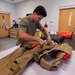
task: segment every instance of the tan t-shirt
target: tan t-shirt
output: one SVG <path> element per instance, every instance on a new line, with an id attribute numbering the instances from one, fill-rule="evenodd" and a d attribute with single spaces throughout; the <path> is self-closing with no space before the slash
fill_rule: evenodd
<path id="1" fill-rule="evenodd" d="M 33 36 L 35 35 L 36 31 L 36 29 L 38 29 L 42 28 L 42 25 L 39 23 L 34 22 L 29 18 L 31 17 L 27 16 L 23 18 L 22 18 L 20 22 L 19 23 L 18 30 L 23 30 L 29 34 Z M 18 37 L 18 42 L 22 43 L 22 42 L 26 41 Z"/>

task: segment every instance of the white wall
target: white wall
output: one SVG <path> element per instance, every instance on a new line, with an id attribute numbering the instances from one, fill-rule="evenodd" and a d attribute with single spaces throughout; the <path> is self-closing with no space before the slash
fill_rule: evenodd
<path id="1" fill-rule="evenodd" d="M 49 27 L 47 28 L 49 32 L 50 31 L 58 31 L 59 19 L 59 9 L 64 8 L 75 7 L 75 0 L 29 0 L 16 4 L 11 3 L 1 0 L 0 1 L 0 5 L 2 8 L 1 10 L 0 8 L 0 13 L 3 12 L 5 12 L 6 14 L 6 12 L 11 14 L 11 26 L 13 24 L 12 20 L 16 20 L 18 23 L 18 18 L 22 18 L 23 17 L 27 15 L 25 14 L 32 13 L 36 6 L 41 5 L 45 7 L 47 11 L 48 14 L 46 18 L 45 18 L 41 21 L 42 25 L 44 25 L 46 21 Z"/>
<path id="2" fill-rule="evenodd" d="M 13 23 L 13 20 L 16 20 L 16 11 L 15 4 L 10 3 L 2 0 L 3 1 L 0 0 L 0 4 L 1 8 L 0 9 L 0 13 L 9 13 L 11 17 L 11 27 Z"/>
<path id="3" fill-rule="evenodd" d="M 46 8 L 48 15 L 48 16 L 41 21 L 42 25 L 44 25 L 46 21 L 48 23 L 49 27 L 47 28 L 49 32 L 50 31 L 58 31 L 59 19 L 59 9 L 62 8 L 75 7 L 75 0 L 27 0 L 29 1 L 22 2 L 18 4 L 16 4 L 17 16 L 17 18 L 22 17 L 20 18 L 24 17 L 27 13 L 32 13 L 36 6 L 41 5 L 42 5 Z"/>

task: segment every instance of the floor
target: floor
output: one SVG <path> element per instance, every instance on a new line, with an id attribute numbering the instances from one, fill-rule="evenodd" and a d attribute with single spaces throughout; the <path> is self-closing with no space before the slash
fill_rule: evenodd
<path id="1" fill-rule="evenodd" d="M 17 40 L 13 38 L 7 37 L 2 37 L 4 38 L 0 38 L 0 51 L 3 51 L 16 46 L 16 44 Z"/>
<path id="2" fill-rule="evenodd" d="M 3 51 L 16 46 L 16 44 L 17 40 L 13 38 L 7 37 L 3 37 L 5 38 L 0 38 L 0 51 Z M 73 34 L 72 39 L 65 39 L 63 43 L 67 43 L 74 48 L 72 49 L 75 50 L 75 34 L 74 36 Z"/>
<path id="3" fill-rule="evenodd" d="M 73 49 L 75 52 L 75 34 L 74 34 L 71 39 L 66 39 L 62 42 L 64 43 L 68 43 Z"/>

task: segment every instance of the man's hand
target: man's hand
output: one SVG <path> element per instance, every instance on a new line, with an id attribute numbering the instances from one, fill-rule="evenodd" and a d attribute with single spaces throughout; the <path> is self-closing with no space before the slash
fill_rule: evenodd
<path id="1" fill-rule="evenodd" d="M 43 27 L 39 30 L 41 30 L 47 38 L 46 39 L 47 44 L 50 44 L 52 41 L 50 36 L 47 30 Z"/>
<path id="2" fill-rule="evenodd" d="M 50 44 L 52 42 L 51 37 L 47 37 L 46 40 L 47 44 Z"/>
<path id="3" fill-rule="evenodd" d="M 43 46 L 45 43 L 45 41 L 38 37 L 37 36 L 37 41 L 38 41 L 41 47 L 43 47 Z"/>

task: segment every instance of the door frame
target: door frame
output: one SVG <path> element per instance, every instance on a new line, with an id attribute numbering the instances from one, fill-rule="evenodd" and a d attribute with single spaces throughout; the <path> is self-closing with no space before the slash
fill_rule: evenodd
<path id="1" fill-rule="evenodd" d="M 58 31 L 60 31 L 60 10 L 64 10 L 71 9 L 75 9 L 75 7 L 67 7 L 65 6 L 64 8 L 60 8 L 59 11 L 59 20 L 58 24 L 59 22 L 58 27 Z"/>

